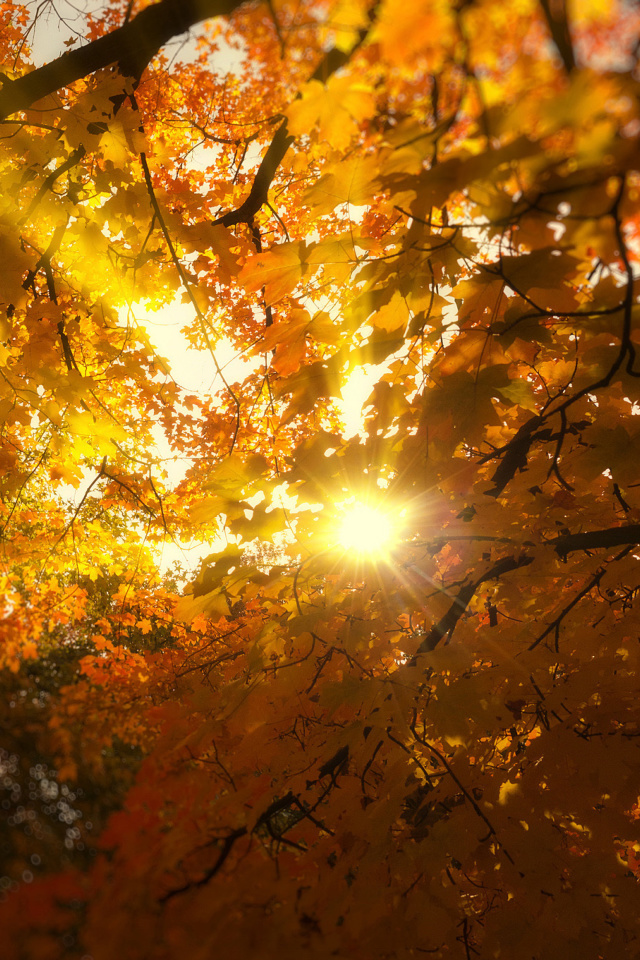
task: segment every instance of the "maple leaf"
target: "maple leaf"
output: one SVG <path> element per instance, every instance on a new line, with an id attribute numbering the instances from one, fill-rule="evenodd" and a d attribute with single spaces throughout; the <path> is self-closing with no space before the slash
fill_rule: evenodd
<path id="1" fill-rule="evenodd" d="M 375 109 L 375 98 L 373 92 L 366 84 L 357 82 L 348 74 L 332 76 L 325 85 L 315 80 L 310 80 L 303 91 L 301 99 L 294 101 L 287 110 L 289 132 L 295 136 L 306 134 L 317 124 L 319 137 L 338 150 L 345 149 L 362 121 L 371 117 Z"/>
<path id="2" fill-rule="evenodd" d="M 247 260 L 239 275 L 239 279 L 248 291 L 255 291 L 264 288 L 264 296 L 266 304 L 271 305 L 293 290 L 306 272 L 306 262 L 307 246 L 304 241 L 293 243 L 283 243 L 264 253 L 257 254 Z"/>

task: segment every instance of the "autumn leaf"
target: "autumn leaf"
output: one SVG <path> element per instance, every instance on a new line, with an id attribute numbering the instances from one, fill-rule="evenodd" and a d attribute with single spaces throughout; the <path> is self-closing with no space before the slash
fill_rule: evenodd
<path id="1" fill-rule="evenodd" d="M 327 170 L 315 185 L 306 191 L 303 198 L 305 203 L 309 205 L 317 216 L 329 213 L 340 204 L 348 203 L 354 206 L 365 205 L 370 199 L 373 192 L 373 182 L 377 174 L 376 163 L 370 158 L 361 158 L 356 155 L 335 165 L 327 164 Z"/>
<path id="2" fill-rule="evenodd" d="M 408 10 L 399 0 L 384 0 L 374 36 L 379 42 L 382 54 L 391 64 L 400 65 L 412 62 L 413 58 L 419 56 L 425 58 L 430 70 L 437 71 L 441 68 L 443 56 L 455 37 L 455 23 L 450 5 L 442 0 L 433 3 L 428 0 L 421 0 Z"/>
<path id="3" fill-rule="evenodd" d="M 306 272 L 307 244 L 302 242 L 281 244 L 265 252 L 249 258 L 240 272 L 239 279 L 248 291 L 256 291 L 264 288 L 265 303 L 271 305 L 293 291 Z"/>
<path id="4" fill-rule="evenodd" d="M 345 74 L 331 76 L 326 85 L 314 80 L 309 81 L 302 93 L 301 99 L 294 101 L 287 111 L 289 131 L 295 136 L 309 132 L 317 123 L 319 138 L 339 150 L 345 149 L 362 121 L 371 117 L 375 109 L 375 100 L 373 92 L 366 84 L 355 81 L 353 77 Z"/>

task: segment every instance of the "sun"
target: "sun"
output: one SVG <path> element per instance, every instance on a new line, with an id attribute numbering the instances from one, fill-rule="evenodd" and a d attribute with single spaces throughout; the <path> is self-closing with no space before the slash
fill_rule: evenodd
<path id="1" fill-rule="evenodd" d="M 345 505 L 338 529 L 338 538 L 341 545 L 345 550 L 353 551 L 363 555 L 379 557 L 386 553 L 394 539 L 394 526 L 391 516 L 383 510 L 360 502 L 355 502 Z"/>

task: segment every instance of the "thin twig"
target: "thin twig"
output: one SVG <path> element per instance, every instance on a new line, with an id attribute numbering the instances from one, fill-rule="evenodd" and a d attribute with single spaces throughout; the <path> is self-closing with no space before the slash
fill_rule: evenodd
<path id="1" fill-rule="evenodd" d="M 204 339 L 215 366 L 216 370 L 235 406 L 236 412 L 234 432 L 231 441 L 229 453 L 233 452 L 240 427 L 241 406 L 237 396 L 226 379 L 217 359 L 207 328 L 206 321 L 192 289 L 192 285 L 177 254 L 167 226 L 157 200 L 145 152 L 141 151 L 140 157 L 148 193 L 153 208 L 175 267 L 178 272 L 198 319 Z"/>
<path id="2" fill-rule="evenodd" d="M 560 613 L 545 629 L 536 640 L 529 645 L 528 650 L 532 650 L 536 647 L 552 632 L 555 634 L 555 650 L 558 651 L 559 643 L 559 632 L 562 622 L 569 612 L 588 594 L 599 584 L 602 578 L 607 571 L 607 567 L 603 566 L 598 569 L 594 575 L 572 600 L 569 604 L 566 605 Z M 631 552 L 633 546 L 629 545 L 617 555 L 610 562 L 615 562 L 621 559 Z"/>

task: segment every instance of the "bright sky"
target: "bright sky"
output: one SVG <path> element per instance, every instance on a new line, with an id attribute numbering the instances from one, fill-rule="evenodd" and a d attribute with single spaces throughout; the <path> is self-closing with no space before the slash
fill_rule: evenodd
<path id="1" fill-rule="evenodd" d="M 26 6 L 34 19 L 28 38 L 32 51 L 34 64 L 38 66 L 54 59 L 66 50 L 65 41 L 76 37 L 80 39 L 84 37 L 84 18 L 87 12 L 97 14 L 107 5 L 101 0 L 26 0 Z M 190 54 L 190 47 L 197 30 L 195 27 L 188 33 L 171 41 L 166 47 L 182 59 L 187 59 Z M 220 69 L 225 72 L 232 71 L 239 55 L 234 51 L 225 48 L 218 51 L 215 58 L 220 58 Z"/>
<path id="2" fill-rule="evenodd" d="M 174 304 L 149 312 L 141 304 L 133 309 L 134 319 L 144 327 L 156 352 L 164 360 L 175 382 L 189 394 L 207 396 L 219 390 L 222 385 L 212 355 L 206 350 L 197 350 L 188 344 L 181 329 L 194 320 L 192 307 L 177 300 Z M 216 359 L 227 381 L 231 383 L 241 381 L 250 373 L 256 362 L 254 357 L 245 357 L 236 351 L 227 339 L 221 339 L 215 349 Z M 180 456 L 167 445 L 162 431 L 158 428 L 156 438 L 171 484 L 175 485 L 182 480 L 191 462 L 188 458 Z"/>

